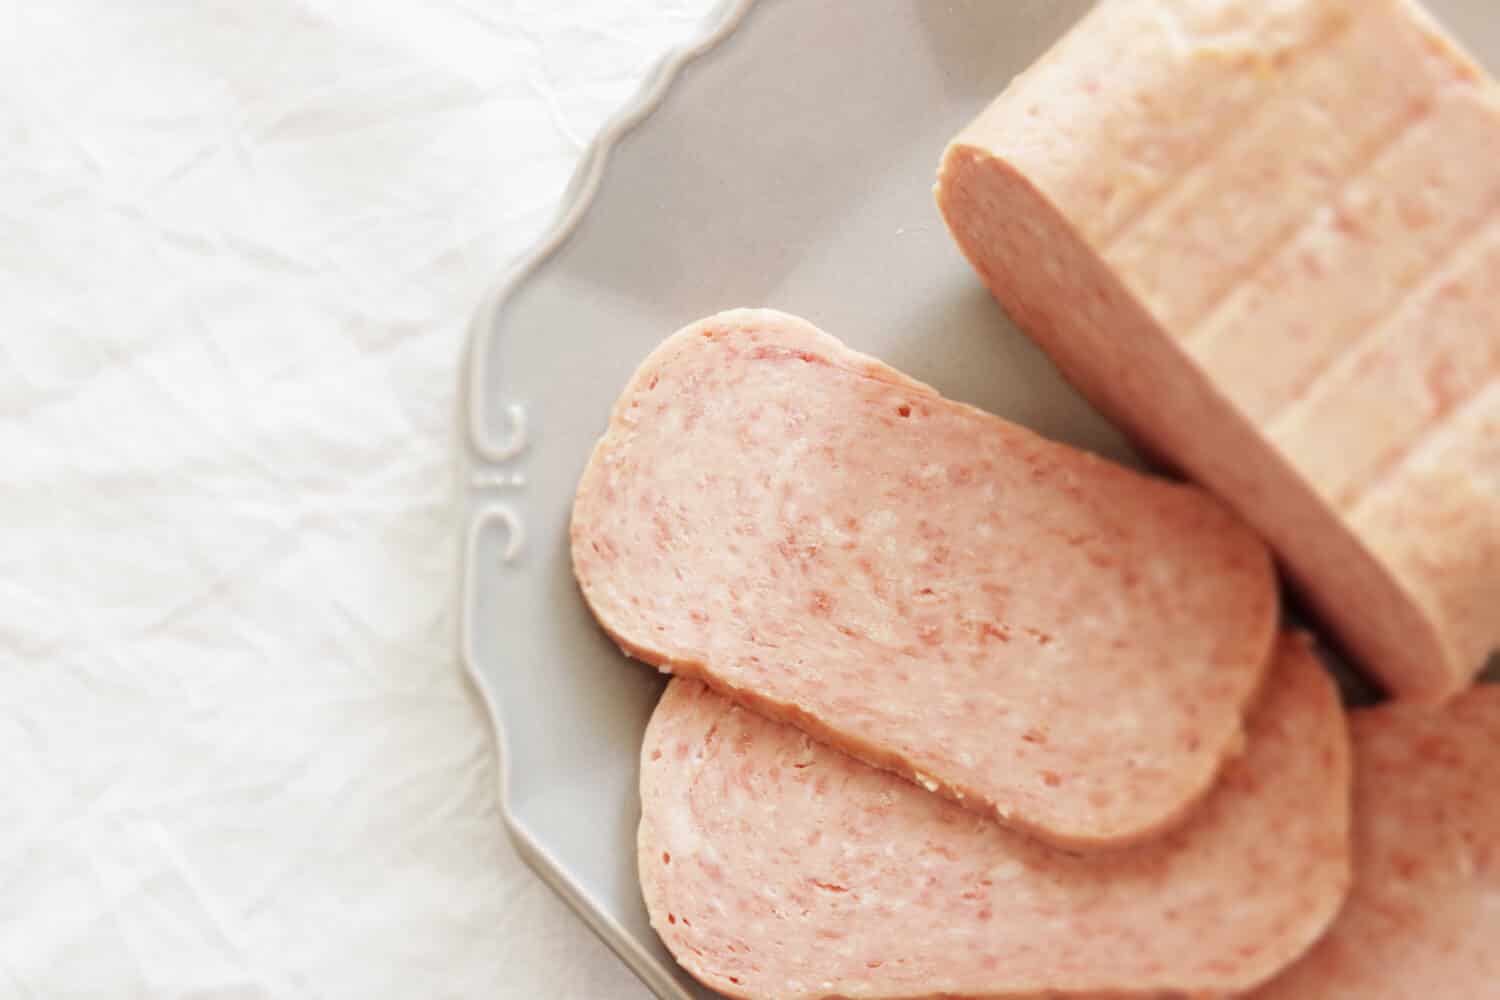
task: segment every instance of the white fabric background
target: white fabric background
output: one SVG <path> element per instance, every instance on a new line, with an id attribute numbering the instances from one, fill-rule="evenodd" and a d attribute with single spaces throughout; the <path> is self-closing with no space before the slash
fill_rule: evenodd
<path id="1" fill-rule="evenodd" d="M 0 997 L 644 997 L 644 989 L 514 857 L 497 820 L 493 742 L 455 664 L 454 390 L 464 324 L 485 287 L 542 231 L 582 145 L 663 50 L 694 33 L 710 0 L 255 0 L 0 0 L 0 851 Z"/>

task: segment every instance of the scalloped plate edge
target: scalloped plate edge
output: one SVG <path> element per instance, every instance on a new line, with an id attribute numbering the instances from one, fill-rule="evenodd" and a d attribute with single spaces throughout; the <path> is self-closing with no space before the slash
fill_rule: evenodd
<path id="1" fill-rule="evenodd" d="M 509 413 L 513 433 L 499 443 L 488 437 L 483 389 L 491 369 L 491 346 L 502 333 L 500 324 L 506 302 L 551 255 L 567 242 L 592 204 L 616 145 L 655 112 L 686 65 L 713 50 L 735 31 L 756 0 L 722 0 L 694 39 L 664 55 L 648 72 L 633 98 L 611 117 L 585 150 L 561 198 L 560 207 L 551 228 L 484 296 L 471 321 L 459 369 L 458 418 L 462 440 L 460 469 L 463 483 L 476 492 L 475 478 L 484 465 L 506 461 L 524 446 L 524 414 Z M 617 924 L 588 904 L 585 893 L 516 817 L 510 806 L 509 751 L 501 704 L 478 668 L 474 630 L 480 536 L 497 515 L 495 505 L 475 502 L 465 520 L 461 544 L 459 646 L 464 673 L 478 693 L 496 739 L 499 788 L 498 807 L 508 835 L 523 860 L 548 884 L 657 996 L 671 1000 L 693 1000 L 692 996 Z M 519 541 L 512 528 L 511 543 Z"/>

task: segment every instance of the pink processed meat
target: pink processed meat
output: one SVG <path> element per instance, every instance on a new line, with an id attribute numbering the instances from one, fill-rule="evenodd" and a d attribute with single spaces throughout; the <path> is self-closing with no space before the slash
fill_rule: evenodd
<path id="1" fill-rule="evenodd" d="M 1080 390 L 1147 448 L 1222 496 L 1268 539 L 1307 601 L 1347 648 L 1395 695 L 1436 702 L 1463 689 L 1500 641 L 1500 291 L 1500 92 L 1412 0 L 1104 0 L 952 142 L 942 160 L 936 200 L 959 245 L 998 300 Z"/>
<path id="2" fill-rule="evenodd" d="M 1406 1000 L 1413 997 L 1489 999 L 1500 995 L 1500 780 L 1500 685 L 1483 685 L 1470 690 L 1443 708 L 1394 704 L 1356 712 L 1351 721 L 1355 765 L 1353 837 L 1354 885 L 1348 901 L 1326 938 L 1293 968 L 1255 996 L 1260 1000 Z"/>
<path id="3" fill-rule="evenodd" d="M 694 681 L 673 680 L 649 724 L 642 753 L 638 870 L 651 922 L 676 959 L 700 982 L 732 997 L 773 1000 L 1229 995 L 1258 986 L 1304 953 L 1332 921 L 1348 889 L 1350 759 L 1345 717 L 1332 684 L 1301 637 L 1286 636 L 1265 698 L 1251 717 L 1246 754 L 1226 766 L 1223 779 L 1187 824 L 1157 841 L 1125 852 L 1080 857 L 1045 847 L 826 747 L 788 726 L 764 719 Z"/>
<path id="4" fill-rule="evenodd" d="M 864 760 L 1054 844 L 1089 850 L 1137 842 L 1178 823 L 1211 786 L 1223 761 L 1240 747 L 1244 716 L 1269 666 L 1278 609 L 1269 552 L 1228 510 L 1199 489 L 1141 475 L 952 401 L 785 313 L 744 310 L 713 316 L 672 336 L 648 358 L 627 386 L 579 484 L 572 521 L 572 560 L 583 595 L 601 625 L 629 655 L 711 686 Z"/>

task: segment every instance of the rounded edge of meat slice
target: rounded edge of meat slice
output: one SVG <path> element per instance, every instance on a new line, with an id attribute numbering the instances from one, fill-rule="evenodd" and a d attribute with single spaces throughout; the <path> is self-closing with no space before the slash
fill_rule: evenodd
<path id="1" fill-rule="evenodd" d="M 627 385 L 580 481 L 570 527 L 575 578 L 593 615 L 624 653 L 674 675 L 697 678 L 754 709 L 1044 842 L 1079 852 L 1115 850 L 1148 840 L 1184 821 L 1243 742 L 1243 722 L 1270 667 L 1279 613 L 1273 564 L 1266 546 L 1224 505 L 1202 489 L 1137 472 L 952 400 L 787 313 L 749 309 L 724 312 L 687 326 L 651 352 Z M 742 434 L 762 434 L 753 453 L 740 448 Z M 758 410 L 773 413 L 746 432 Z M 934 486 L 920 477 L 947 469 Z"/>
<path id="2" fill-rule="evenodd" d="M 1349 885 L 1350 751 L 1344 711 L 1307 638 L 1284 636 L 1268 692 L 1250 721 L 1248 746 L 1188 823 L 1155 842 L 1111 854 L 1078 856 L 1047 847 L 841 754 L 789 727 L 754 714 L 694 680 L 672 680 L 648 727 L 642 751 L 638 872 L 652 926 L 681 966 L 707 987 L 744 1000 L 918 1000 L 959 996 L 975 998 L 1225 995 L 1257 987 L 1307 951 L 1335 917 Z"/>
<path id="3" fill-rule="evenodd" d="M 1355 761 L 1353 834 L 1354 882 L 1348 901 L 1326 937 L 1294 966 L 1254 996 L 1259 1000 L 1397 1000 L 1412 997 L 1482 997 L 1500 992 L 1500 785 L 1494 773 L 1500 761 L 1500 685 L 1483 683 L 1444 706 L 1389 704 L 1353 712 L 1350 724 Z"/>

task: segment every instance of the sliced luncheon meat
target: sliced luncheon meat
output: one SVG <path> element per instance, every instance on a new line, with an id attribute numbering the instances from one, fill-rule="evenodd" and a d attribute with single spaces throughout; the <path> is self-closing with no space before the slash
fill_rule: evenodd
<path id="1" fill-rule="evenodd" d="M 775 1000 L 1227 995 L 1255 987 L 1301 956 L 1333 920 L 1348 888 L 1350 756 L 1344 714 L 1329 679 L 1302 637 L 1286 636 L 1264 699 L 1250 718 L 1247 752 L 1226 767 L 1223 779 L 1186 824 L 1157 841 L 1127 851 L 1081 856 L 1050 849 L 815 742 L 793 728 L 758 716 L 694 681 L 673 680 L 648 726 L 642 753 L 638 866 L 650 921 L 676 959 L 699 981 L 732 997 Z"/>
<path id="2" fill-rule="evenodd" d="M 572 522 L 572 559 L 583 595 L 601 625 L 629 655 L 711 686 L 866 761 L 1053 843 L 1079 849 L 1121 846 L 1172 826 L 1208 791 L 1223 761 L 1240 746 L 1242 719 L 1268 668 L 1277 612 L 1270 553 L 1232 513 L 1199 489 L 1141 475 L 953 401 L 784 313 L 744 310 L 714 316 L 673 335 L 644 362 L 622 394 L 578 487 Z"/>
<path id="3" fill-rule="evenodd" d="M 1471 689 L 1443 708 L 1394 704 L 1356 712 L 1350 722 L 1354 746 L 1354 885 L 1347 903 L 1327 937 L 1291 969 L 1255 996 L 1260 1000 L 1407 1000 L 1411 998 L 1484 998 L 1500 996 L 1500 784 L 1495 777 L 1500 755 L 1500 685 L 1485 685 Z"/>
<path id="4" fill-rule="evenodd" d="M 949 145 L 941 166 L 936 199 L 959 245 L 996 297 L 1078 388 L 1152 452 L 1221 495 L 1266 537 L 1317 615 L 1392 694 L 1435 702 L 1464 688 L 1500 641 L 1500 279 L 1500 90 L 1409 0 L 1105 0 Z"/>

